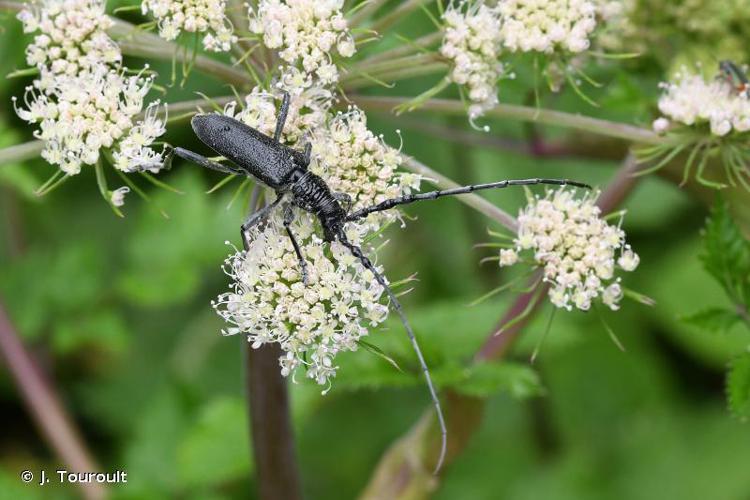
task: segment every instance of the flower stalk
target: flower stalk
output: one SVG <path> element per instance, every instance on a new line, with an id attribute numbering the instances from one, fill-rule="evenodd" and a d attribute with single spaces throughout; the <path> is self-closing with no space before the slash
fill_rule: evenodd
<path id="1" fill-rule="evenodd" d="M 2 304 L 0 302 L 0 353 L 24 400 L 31 416 L 49 445 L 68 470 L 78 472 L 93 472 L 102 470 L 95 462 L 59 397 L 51 381 L 46 378 L 32 355 L 23 344 L 13 326 Z M 78 483 L 84 497 L 88 500 L 98 500 L 106 498 L 106 489 L 102 483 Z"/>
<path id="2" fill-rule="evenodd" d="M 641 144 L 661 144 L 664 139 L 650 130 L 622 123 L 559 111 L 545 109 L 527 106 L 504 104 L 499 104 L 488 110 L 484 116 L 492 118 L 508 118 L 526 122 L 531 122 L 573 129 Z M 413 98 L 405 97 L 391 97 L 352 95 L 348 96 L 360 107 L 365 110 L 385 111 L 409 102 Z M 428 111 L 451 115 L 465 115 L 465 106 L 461 101 L 457 100 L 432 98 L 424 103 L 416 112 L 423 112 Z"/>

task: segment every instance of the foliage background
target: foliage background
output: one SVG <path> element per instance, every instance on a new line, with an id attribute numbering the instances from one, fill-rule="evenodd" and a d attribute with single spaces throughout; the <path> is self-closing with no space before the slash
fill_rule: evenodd
<path id="1" fill-rule="evenodd" d="M 238 241 L 237 227 L 244 208 L 239 202 L 227 209 L 231 188 L 209 196 L 204 192 L 221 177 L 179 161 L 164 178 L 185 194 L 151 190 L 154 201 L 147 205 L 131 194 L 125 207 L 126 219 L 117 219 L 97 194 L 93 172 L 85 171 L 46 198 L 38 199 L 32 191 L 54 171 L 40 159 L 17 165 L 0 165 L 0 295 L 19 333 L 50 374 L 104 470 L 127 470 L 129 484 L 112 488 L 115 498 L 247 498 L 254 482 L 243 397 L 241 337 L 220 337 L 221 322 L 208 304 L 228 283 L 219 266 L 229 249 L 224 240 Z M 533 371 L 491 396 L 480 431 L 447 473 L 436 498 L 590 499 L 747 499 L 750 495 L 750 428 L 726 410 L 724 374 L 729 361 L 747 349 L 749 332 L 741 325 L 726 334 L 708 334 L 678 319 L 708 306 L 732 306 L 698 259 L 706 208 L 668 181 L 650 176 L 626 202 L 628 240 L 642 257 L 640 269 L 627 278 L 627 285 L 653 297 L 658 304 L 651 308 L 625 301 L 622 311 L 605 317 L 629 350 L 618 352 L 594 314 L 558 313 Z M 407 230 L 389 229 L 389 243 L 380 258 L 393 280 L 417 272 L 419 281 L 403 301 L 437 377 L 468 361 L 513 299 L 510 292 L 471 308 L 466 305 L 507 278 L 494 265 L 477 265 L 487 253 L 472 246 L 487 239 L 488 220 L 454 200 L 410 206 Z M 402 376 L 374 355 L 362 351 L 341 356 L 342 369 L 327 397 L 306 383 L 292 386 L 294 417 L 303 482 L 309 498 L 348 499 L 361 491 L 384 449 L 413 423 L 427 403 L 425 387 L 412 377 Z M 572 157 L 539 157 L 441 140 L 417 128 L 445 125 L 469 130 L 464 119 L 432 115 L 397 118 L 370 114 L 370 126 L 397 144 L 396 127 L 403 131 L 404 151 L 461 183 L 540 175 L 575 178 L 603 186 L 619 162 Z M 20 470 L 57 469 L 56 461 L 32 424 L 7 372 L 0 372 L 0 496 L 10 498 L 77 498 L 78 492 L 70 486 L 38 488 L 19 481 Z M 544 106 L 649 125 L 659 82 L 669 69 L 661 54 L 634 62 L 607 65 L 595 75 L 607 86 L 590 91 L 602 107 L 594 110 L 570 92 L 544 99 Z M 14 115 L 9 97 L 23 94 L 24 79 L 0 79 L 0 147 L 31 139 L 31 130 Z M 0 41 L 0 74 L 25 66 L 20 25 L 5 14 Z M 371 336 L 371 340 L 411 369 L 413 357 L 398 323 Z M 217 82 L 196 72 L 184 88 L 170 88 L 169 101 L 193 99 L 195 90 L 218 96 L 228 92 Z M 672 35 L 678 58 L 713 50 L 715 32 L 691 34 Z M 524 366 L 546 323 L 547 309 L 527 328 L 510 359 Z M 523 103 L 532 78 L 529 64 L 518 63 L 519 78 L 501 85 L 501 101 Z M 491 137 L 526 138 L 527 125 L 490 119 Z M 524 198 L 521 190 L 488 193 L 487 198 L 514 214 Z M 395 30 L 410 35 L 431 29 L 425 16 L 413 15 Z M 170 127 L 167 139 L 172 144 L 196 144 L 186 124 Z M 417 79 L 400 83 L 392 94 L 416 95 L 431 82 Z M 155 65 L 168 84 L 169 66 Z M 544 130 L 548 137 L 565 138 L 559 130 Z"/>

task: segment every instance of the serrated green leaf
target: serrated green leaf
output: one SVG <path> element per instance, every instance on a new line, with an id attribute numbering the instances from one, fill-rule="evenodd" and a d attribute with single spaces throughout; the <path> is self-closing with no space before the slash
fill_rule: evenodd
<path id="1" fill-rule="evenodd" d="M 178 449 L 177 458 L 178 472 L 185 485 L 191 486 L 206 487 L 249 476 L 251 471 L 250 454 L 250 442 L 248 436 L 247 414 L 242 400 L 238 398 L 220 398 L 210 402 L 202 409 L 194 426 L 188 430 L 185 440 Z"/>
<path id="2" fill-rule="evenodd" d="M 702 311 L 689 315 L 682 318 L 684 321 L 702 330 L 712 333 L 726 333 L 730 331 L 734 325 L 741 321 L 741 317 L 737 314 L 727 309 L 715 307 L 706 309 Z"/>
<path id="3" fill-rule="evenodd" d="M 501 363 L 491 362 L 482 362 L 474 365 L 466 369 L 464 379 L 457 383 L 450 385 L 453 389 L 462 394 L 477 397 L 488 397 L 496 393 L 506 391 L 518 398 L 525 398 L 537 396 L 543 393 L 543 388 L 538 375 L 530 366 L 524 364 L 505 362 Z"/>
<path id="4" fill-rule="evenodd" d="M 735 304 L 747 306 L 750 298 L 750 243 L 746 240 L 733 220 L 729 208 L 729 204 L 722 199 L 718 199 L 708 220 L 704 233 L 704 249 L 701 258 L 706 269 L 712 276 L 720 282 L 728 295 Z"/>
<path id="5" fill-rule="evenodd" d="M 732 412 L 740 418 L 744 420 L 750 419 L 750 353 L 745 353 L 732 361 L 727 377 L 727 395 L 729 407 Z"/>

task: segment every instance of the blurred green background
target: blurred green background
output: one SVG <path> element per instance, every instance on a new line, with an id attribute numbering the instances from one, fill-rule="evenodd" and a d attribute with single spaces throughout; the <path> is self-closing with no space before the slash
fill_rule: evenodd
<path id="1" fill-rule="evenodd" d="M 91 168 L 39 200 L 32 191 L 54 172 L 40 159 L 0 167 L 0 297 L 20 335 L 58 387 L 66 405 L 104 470 L 127 470 L 129 483 L 110 488 L 115 498 L 248 498 L 255 487 L 243 390 L 242 337 L 221 337 L 222 323 L 208 303 L 228 285 L 219 265 L 230 250 L 223 241 L 237 241 L 237 227 L 245 208 L 240 201 L 227 208 L 233 189 L 204 193 L 221 177 L 179 161 L 161 178 L 185 192 L 181 195 L 147 187 L 153 201 L 146 204 L 131 193 L 124 208 L 126 218 L 118 219 L 99 196 Z M 533 370 L 539 375 L 524 386 L 491 395 L 481 428 L 448 471 L 436 499 L 750 499 L 750 429 L 726 409 L 724 376 L 727 363 L 750 344 L 749 332 L 740 325 L 726 335 L 706 334 L 678 319 L 709 305 L 731 306 L 698 259 L 706 208 L 671 183 L 650 176 L 625 203 L 628 240 L 641 257 L 641 266 L 624 283 L 656 300 L 655 308 L 624 301 L 622 310 L 604 317 L 628 349 L 624 354 L 613 345 L 595 314 L 558 313 Z M 418 272 L 414 290 L 402 299 L 431 365 L 437 372 L 467 363 L 515 296 L 509 292 L 471 308 L 469 303 L 507 278 L 493 265 L 477 264 L 488 252 L 472 246 L 489 240 L 485 230 L 494 224 L 453 199 L 409 207 L 407 229 L 390 228 L 380 260 L 393 280 Z M 361 492 L 385 448 L 411 426 L 429 402 L 422 383 L 399 375 L 380 359 L 363 350 L 340 355 L 341 369 L 328 396 L 306 382 L 291 387 L 300 466 L 307 498 L 348 500 Z M 419 114 L 404 119 L 371 114 L 370 127 L 397 145 L 396 127 L 403 131 L 404 151 L 461 183 L 540 175 L 573 178 L 604 186 L 619 162 L 578 158 L 537 157 L 441 140 L 412 124 L 469 128 L 464 119 Z M 57 461 L 31 421 L 9 374 L 2 368 L 0 384 L 0 498 L 76 498 L 79 492 L 70 486 L 37 487 L 20 482 L 20 470 L 56 469 Z M 636 62 L 609 64 L 593 72 L 606 86 L 589 91 L 602 107 L 593 109 L 570 92 L 544 99 L 543 106 L 648 125 L 653 117 L 658 82 L 670 70 L 661 45 L 657 53 Z M 27 79 L 0 79 L 0 147 L 31 140 L 32 129 L 15 117 L 9 98 L 22 95 Z M 669 60 L 700 52 L 714 53 L 730 37 L 744 37 L 739 27 L 725 36 L 675 27 Z M 0 75 L 25 66 L 20 24 L 6 14 L 0 36 Z M 406 367 L 414 368 L 413 357 L 399 325 L 391 322 L 369 338 Z M 525 331 L 509 359 L 523 368 L 545 326 L 549 311 L 546 307 Z M 195 90 L 222 96 L 227 88 L 195 71 L 185 88 L 169 89 L 169 102 L 194 98 Z M 517 61 L 518 79 L 501 84 L 501 101 L 523 103 L 532 77 L 528 61 Z M 527 127 L 510 121 L 489 121 L 491 137 L 524 140 Z M 487 198 L 514 214 L 522 206 L 523 191 L 487 193 Z M 431 85 L 431 79 L 401 82 L 391 94 L 415 95 Z M 429 29 L 429 22 L 418 14 L 395 29 L 412 36 Z M 173 144 L 195 144 L 185 123 L 170 128 L 166 139 Z M 169 64 L 155 64 L 164 84 L 168 83 Z M 546 137 L 565 138 L 561 131 L 545 130 Z"/>

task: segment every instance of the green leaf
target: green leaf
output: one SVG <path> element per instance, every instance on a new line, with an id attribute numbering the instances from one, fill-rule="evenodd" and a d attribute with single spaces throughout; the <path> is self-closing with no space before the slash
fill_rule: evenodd
<path id="1" fill-rule="evenodd" d="M 250 444 L 248 433 L 247 415 L 243 401 L 238 398 L 220 398 L 209 402 L 201 411 L 195 424 L 188 432 L 184 442 L 180 446 L 177 454 L 178 472 L 185 485 L 204 487 L 223 483 L 249 476 L 251 469 L 249 454 Z"/>
<path id="2" fill-rule="evenodd" d="M 150 402 L 142 412 L 133 419 L 133 431 L 127 441 L 125 453 L 122 462 L 126 467 L 129 474 L 127 491 L 122 491 L 122 497 L 135 499 L 150 498 L 168 498 L 185 486 L 178 476 L 174 452 L 183 441 L 188 428 L 189 408 L 182 400 L 175 387 L 163 384 L 154 394 Z"/>
<path id="3" fill-rule="evenodd" d="M 228 239 L 237 240 L 242 219 L 242 203 L 236 203 L 232 210 L 226 210 L 226 197 L 205 196 L 206 185 L 195 170 L 183 170 L 174 178 L 170 178 L 169 182 L 180 188 L 185 194 L 179 195 L 161 190 L 153 195 L 152 206 L 145 205 L 137 216 L 137 222 L 126 247 L 127 261 L 124 272 L 120 275 L 117 283 L 119 291 L 130 301 L 140 306 L 161 306 L 177 304 L 192 297 L 197 290 L 206 274 L 221 277 L 219 266 L 222 260 L 231 250 L 224 242 Z M 170 216 L 167 220 L 155 207 L 162 209 Z"/>
<path id="4" fill-rule="evenodd" d="M 61 246 L 53 253 L 43 248 L 36 248 L 26 253 L 11 266 L 0 269 L 0 288 L 12 317 L 22 335 L 29 339 L 37 338 L 48 325 L 57 325 L 60 319 L 88 313 L 97 307 L 107 290 L 105 277 L 107 273 L 107 264 L 102 247 L 93 241 L 76 240 Z"/>
<path id="5" fill-rule="evenodd" d="M 719 198 L 713 208 L 704 232 L 704 249 L 701 258 L 706 269 L 712 276 L 720 282 L 728 295 L 735 304 L 747 306 L 750 298 L 750 243 L 746 240 L 733 220 L 727 202 Z"/>
<path id="6" fill-rule="evenodd" d="M 729 408 L 736 415 L 743 420 L 750 419 L 750 351 L 732 360 L 727 377 L 727 393 Z"/>
<path id="7" fill-rule="evenodd" d="M 530 366 L 524 364 L 507 362 L 500 363 L 492 362 L 484 362 L 473 365 L 466 370 L 466 377 L 458 383 L 452 385 L 453 389 L 462 394 L 477 397 L 487 397 L 499 392 L 507 391 L 516 398 L 526 398 L 541 395 L 544 391 L 538 375 Z"/>
<path id="8" fill-rule="evenodd" d="M 726 333 L 730 331 L 734 325 L 741 321 L 741 317 L 737 314 L 727 309 L 717 307 L 713 307 L 681 318 L 686 322 L 702 330 L 712 333 Z"/>
<path id="9" fill-rule="evenodd" d="M 123 352 L 127 346 L 130 338 L 124 321 L 120 315 L 110 310 L 95 310 L 89 314 L 62 320 L 55 325 L 52 340 L 52 344 L 56 352 L 63 354 L 69 353 L 83 346 L 90 345 L 96 345 L 101 346 L 112 352 L 119 353 Z"/>

